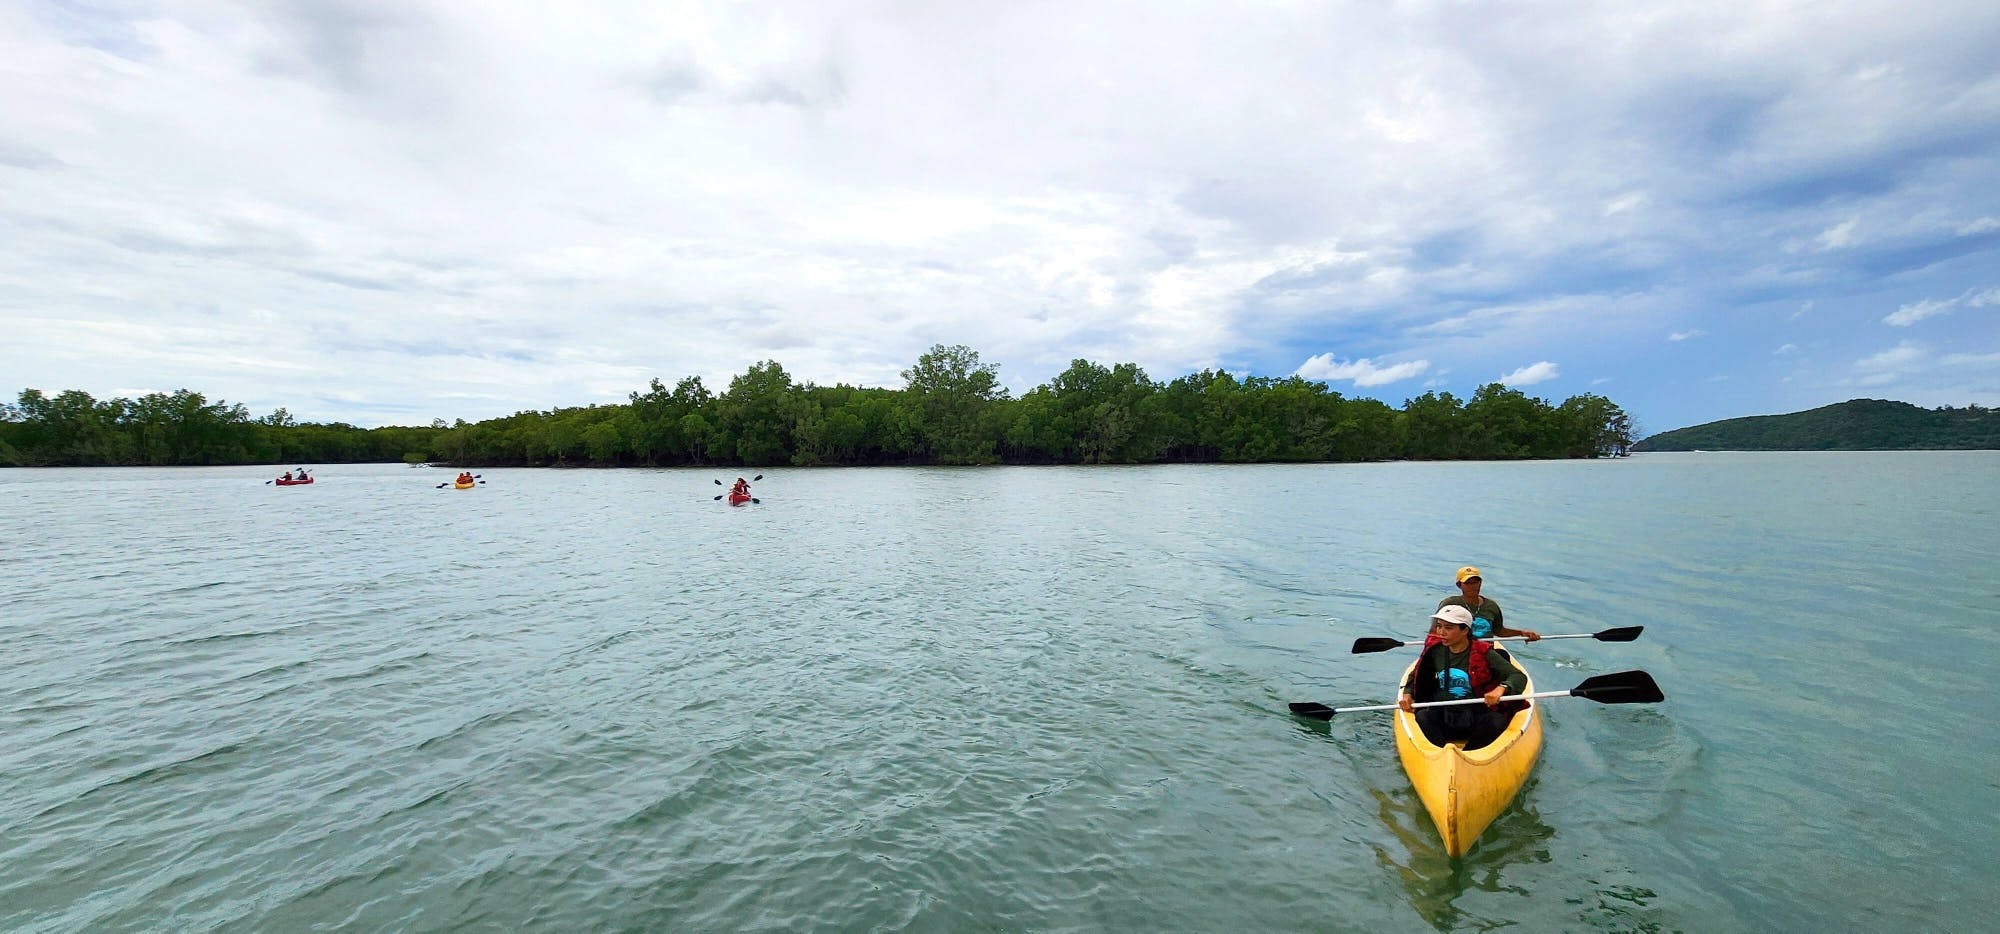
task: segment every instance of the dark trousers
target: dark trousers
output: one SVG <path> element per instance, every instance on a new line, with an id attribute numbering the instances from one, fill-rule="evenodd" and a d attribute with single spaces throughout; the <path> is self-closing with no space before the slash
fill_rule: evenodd
<path id="1" fill-rule="evenodd" d="M 1463 741 L 1465 749 L 1477 749 L 1489 744 L 1503 732 L 1511 717 L 1511 713 L 1492 709 L 1482 704 L 1424 708 L 1414 711 L 1417 723 L 1432 744 L 1441 746 L 1453 741 Z"/>

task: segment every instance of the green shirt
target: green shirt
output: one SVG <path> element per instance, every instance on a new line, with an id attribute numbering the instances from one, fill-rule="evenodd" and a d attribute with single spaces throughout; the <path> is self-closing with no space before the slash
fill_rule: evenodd
<path id="1" fill-rule="evenodd" d="M 1447 597 L 1439 602 L 1438 610 L 1448 606 L 1461 606 L 1472 612 L 1474 619 L 1471 636 L 1476 639 L 1490 639 L 1494 632 L 1504 628 L 1503 617 L 1500 605 L 1490 598 L 1483 597 L 1480 606 L 1476 608 L 1470 606 L 1463 595 Z"/>

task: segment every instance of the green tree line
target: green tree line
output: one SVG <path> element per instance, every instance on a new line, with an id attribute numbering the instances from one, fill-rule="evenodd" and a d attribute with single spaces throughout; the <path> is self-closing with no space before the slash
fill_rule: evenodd
<path id="1" fill-rule="evenodd" d="M 1780 415 L 1742 417 L 1683 428 L 1649 436 L 1633 448 L 1642 451 L 1733 450 L 1760 451 L 2000 449 L 2000 410 L 1980 406 L 1924 408 L 1900 401 L 1857 399 L 1805 411 Z"/>
<path id="2" fill-rule="evenodd" d="M 1211 369 L 1159 383 L 1134 364 L 1103 365 L 1079 358 L 1050 381 L 1015 399 L 998 383 L 997 368 L 968 347 L 937 345 L 903 372 L 903 389 L 797 383 L 775 360 L 756 363 L 718 394 L 690 375 L 670 387 L 655 379 L 626 403 L 523 412 L 479 422 L 365 429 L 345 424 L 296 423 L 283 409 L 255 419 L 244 408 L 188 391 L 100 401 L 73 389 L 51 397 L 31 388 L 0 410 L 0 465 L 165 465 L 430 461 L 469 466 L 773 466 L 953 464 L 1127 464 L 1173 462 L 1340 462 L 1394 460 L 1483 460 L 1593 457 L 1624 452 L 1631 442 L 1631 421 L 1615 403 L 1590 393 L 1552 404 L 1496 383 L 1478 388 L 1468 400 L 1435 391 L 1407 400 L 1400 410 L 1373 399 L 1347 398 L 1314 380 L 1235 375 Z"/>
<path id="3" fill-rule="evenodd" d="M 168 466 L 276 463 L 324 463 L 393 461 L 431 446 L 444 428 L 389 427 L 365 429 L 343 423 L 299 424 L 282 407 L 268 415 L 253 419 L 243 405 L 208 401 L 203 394 L 184 389 L 171 393 L 153 393 L 134 399 L 97 400 L 81 390 L 68 390 L 49 397 L 37 389 L 22 390 L 15 405 L 0 404 L 0 466 Z"/>

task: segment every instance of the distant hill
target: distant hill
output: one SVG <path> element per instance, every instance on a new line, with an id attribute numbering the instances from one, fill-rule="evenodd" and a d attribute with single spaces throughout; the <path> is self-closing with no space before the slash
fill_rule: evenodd
<path id="1" fill-rule="evenodd" d="M 1707 450 L 1758 451 L 1867 450 L 1943 450 L 2000 449 L 2000 410 L 1980 407 L 1926 409 L 1906 403 L 1886 400 L 1858 399 L 1791 414 L 1735 418 L 1668 431 L 1645 438 L 1632 446 L 1633 452 Z"/>

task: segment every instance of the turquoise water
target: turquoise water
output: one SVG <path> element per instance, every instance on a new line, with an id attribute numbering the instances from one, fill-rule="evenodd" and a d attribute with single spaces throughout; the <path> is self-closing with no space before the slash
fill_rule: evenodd
<path id="1" fill-rule="evenodd" d="M 1229 930 L 1766 930 L 1990 927 L 1999 786 L 1991 684 L 2000 663 L 2000 453 L 1653 454 L 1607 462 L 769 471 L 753 507 L 714 503 L 716 471 L 488 471 L 475 491 L 435 490 L 449 471 L 327 465 L 314 486 L 278 490 L 259 469 L 0 470 L 0 645 L 0 930 L 602 929 Z M 1398 768 L 1386 719 L 1363 714 L 1314 725 L 1287 716 L 1286 702 L 1384 703 L 1407 655 L 1347 653 L 1357 636 L 1414 636 L 1460 563 L 1478 563 L 1512 624 L 1554 634 L 1644 624 L 1639 642 L 1549 641 L 1517 652 L 1546 690 L 1629 667 L 1651 671 L 1669 697 L 1656 707 L 1548 701 L 1544 758 L 1523 794 L 1462 860 L 1449 859 Z"/>

